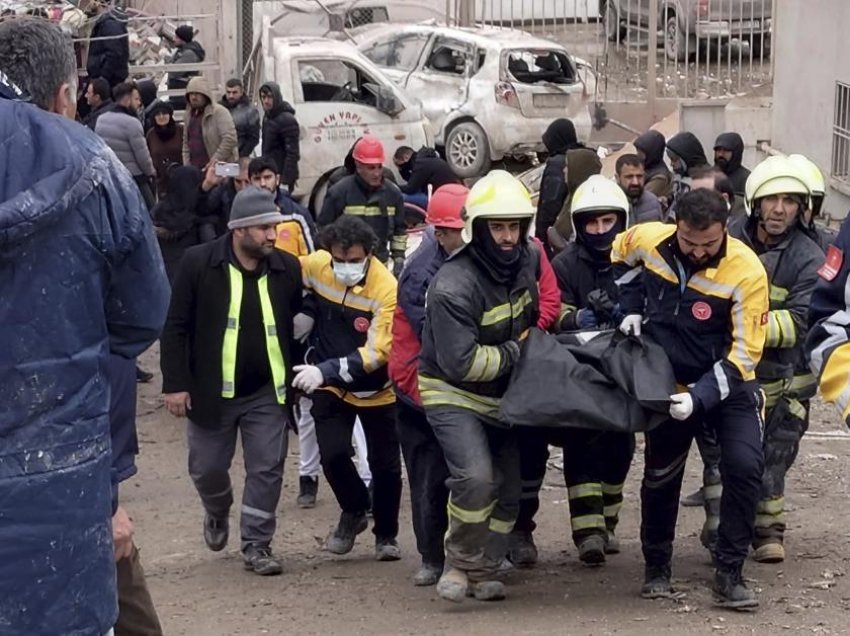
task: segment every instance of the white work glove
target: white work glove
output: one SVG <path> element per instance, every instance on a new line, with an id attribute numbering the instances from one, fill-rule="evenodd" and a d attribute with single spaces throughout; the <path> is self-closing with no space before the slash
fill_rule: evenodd
<path id="1" fill-rule="evenodd" d="M 315 319 L 303 313 L 297 313 L 293 319 L 293 336 L 296 341 L 304 343 L 311 332 L 315 323 Z"/>
<path id="2" fill-rule="evenodd" d="M 689 392 L 675 394 L 670 396 L 672 402 L 669 408 L 669 413 L 672 418 L 676 420 L 681 421 L 688 419 L 693 414 L 694 408 L 693 398 Z"/>
<path id="3" fill-rule="evenodd" d="M 297 373 L 292 383 L 295 388 L 300 390 L 309 395 L 324 384 L 324 378 L 322 372 L 317 366 L 311 365 L 299 365 L 292 368 Z"/>
<path id="4" fill-rule="evenodd" d="M 630 314 L 623 319 L 619 326 L 619 330 L 626 335 L 640 336 L 642 327 L 643 316 L 639 314 Z"/>

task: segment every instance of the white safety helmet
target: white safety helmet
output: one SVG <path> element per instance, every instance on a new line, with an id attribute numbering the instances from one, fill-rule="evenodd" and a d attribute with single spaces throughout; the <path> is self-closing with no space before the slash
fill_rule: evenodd
<path id="1" fill-rule="evenodd" d="M 468 243 L 472 241 L 473 232 L 472 228 L 474 220 L 478 218 L 495 219 L 531 219 L 535 213 L 530 194 L 523 184 L 514 176 L 503 170 L 493 170 L 474 184 L 468 194 L 463 212 L 464 226 L 462 233 L 463 240 Z"/>
<path id="2" fill-rule="evenodd" d="M 627 196 L 621 187 L 610 179 L 600 174 L 591 176 L 575 189 L 572 199 L 570 209 L 574 237 L 576 233 L 576 217 L 587 214 L 618 213 L 622 218 L 625 227 L 628 223 L 630 208 L 630 203 Z"/>
<path id="3" fill-rule="evenodd" d="M 777 155 L 768 157 L 756 166 L 752 171 L 746 182 L 745 191 L 745 207 L 748 215 L 752 216 L 757 201 L 763 197 L 780 194 L 798 194 L 804 198 L 803 208 L 808 209 L 811 204 L 811 192 L 805 172 L 801 169 L 799 164 L 786 156 Z"/>

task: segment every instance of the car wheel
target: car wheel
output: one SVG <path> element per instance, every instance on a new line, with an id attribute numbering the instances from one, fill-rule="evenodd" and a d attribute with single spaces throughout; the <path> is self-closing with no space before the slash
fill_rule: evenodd
<path id="1" fill-rule="evenodd" d="M 604 5 L 603 12 L 604 26 L 607 39 L 610 41 L 619 43 L 626 35 L 626 30 L 621 23 L 619 13 L 614 0 L 608 0 Z"/>
<path id="2" fill-rule="evenodd" d="M 678 18 L 673 14 L 669 14 L 665 24 L 665 36 L 664 40 L 665 50 L 668 59 L 682 62 L 686 61 L 686 35 L 682 30 Z M 695 53 L 694 47 L 690 47 L 689 54 Z"/>
<path id="3" fill-rule="evenodd" d="M 446 139 L 446 159 L 449 165 L 459 178 L 469 178 L 478 176 L 484 173 L 490 162 L 489 144 L 486 135 L 479 125 L 473 122 L 461 122 L 451 129 Z"/>

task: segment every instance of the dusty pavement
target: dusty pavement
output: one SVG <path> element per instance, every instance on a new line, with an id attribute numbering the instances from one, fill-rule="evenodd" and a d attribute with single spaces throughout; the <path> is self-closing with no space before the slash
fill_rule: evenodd
<path id="1" fill-rule="evenodd" d="M 641 462 L 637 457 L 627 484 L 621 527 L 623 551 L 600 570 L 583 568 L 569 539 L 566 494 L 559 472 L 549 469 L 536 536 L 542 559 L 535 569 L 515 572 L 508 579 L 508 600 L 488 605 L 472 601 L 457 606 L 437 599 L 433 588 L 415 588 L 409 581 L 418 564 L 409 518 L 408 490 L 404 489 L 400 540 L 405 557 L 398 563 L 375 563 L 371 533 L 362 534 L 352 554 L 339 558 L 322 551 L 319 544 L 338 517 L 338 509 L 325 480 L 321 481 L 318 506 L 310 511 L 297 509 L 297 442 L 293 439 L 287 464 L 275 547 L 285 558 L 285 575 L 265 579 L 243 571 L 235 537 L 223 553 L 207 551 L 201 533 L 202 510 L 186 472 L 185 424 L 167 415 L 160 405 L 158 376 L 152 384 L 141 386 L 139 398 L 140 473 L 122 486 L 121 499 L 133 517 L 151 589 L 166 635 L 366 634 L 370 636 L 404 634 L 654 634 L 849 634 L 850 586 L 850 546 L 848 496 L 850 437 L 806 437 L 789 481 L 787 497 L 789 508 L 788 562 L 777 567 L 748 563 L 744 573 L 761 593 L 762 608 L 755 614 L 735 614 L 712 608 L 709 587 L 711 568 L 697 537 L 703 511 L 691 508 L 681 510 L 673 578 L 684 595 L 679 600 L 646 601 L 637 596 L 643 567 L 639 555 L 637 500 Z M 845 433 L 831 408 L 817 404 L 811 431 Z M 698 484 L 700 465 L 693 455 L 687 469 L 686 491 Z M 142 357 L 143 367 L 153 370 L 159 365 L 155 350 Z M 241 461 L 237 456 L 234 469 L 237 498 L 241 489 Z"/>

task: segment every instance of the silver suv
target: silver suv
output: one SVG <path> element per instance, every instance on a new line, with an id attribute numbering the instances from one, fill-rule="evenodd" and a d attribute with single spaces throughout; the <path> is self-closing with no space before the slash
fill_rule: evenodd
<path id="1" fill-rule="evenodd" d="M 772 0 L 657 0 L 658 12 L 658 28 L 663 30 L 665 53 L 669 59 L 683 61 L 696 54 L 698 45 L 726 44 L 733 40 L 748 43 L 753 56 L 769 57 Z M 652 4 L 651 0 L 604 0 L 600 5 L 600 15 L 604 22 L 607 36 L 611 41 L 618 41 L 626 35 L 627 29 L 648 30 L 650 12 Z"/>

